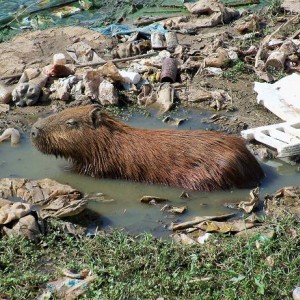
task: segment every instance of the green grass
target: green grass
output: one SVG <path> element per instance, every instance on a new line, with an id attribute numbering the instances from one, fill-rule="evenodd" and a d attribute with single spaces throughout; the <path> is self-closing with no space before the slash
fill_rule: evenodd
<path id="1" fill-rule="evenodd" d="M 83 299 L 155 299 L 161 296 L 167 299 L 279 299 L 290 298 L 294 288 L 299 285 L 300 278 L 299 271 L 300 258 L 299 254 L 300 246 L 300 237 L 299 222 L 288 218 L 281 222 L 271 225 L 275 232 L 275 238 L 261 241 L 257 249 L 257 237 L 247 239 L 228 237 L 221 235 L 217 235 L 203 246 L 183 246 L 177 245 L 170 241 L 163 241 L 146 234 L 134 238 L 120 231 L 115 231 L 106 235 L 99 235 L 93 238 L 79 238 L 62 233 L 57 227 L 53 227 L 50 235 L 44 237 L 40 243 L 34 244 L 21 238 L 1 238 L 0 243 L 0 297 L 5 295 L 11 299 L 32 299 L 41 292 L 43 286 L 50 280 L 57 278 L 59 270 L 65 267 L 71 270 L 79 271 L 85 268 L 92 270 L 97 279 L 91 282 Z M 274 261 L 274 266 L 269 266 L 265 259 L 270 256 Z M 298 234 L 289 234 L 290 229 L 295 229 Z"/>
<path id="2" fill-rule="evenodd" d="M 249 73 L 249 69 L 245 63 L 243 61 L 237 60 L 237 61 L 232 64 L 234 65 L 229 66 L 229 68 L 223 72 L 222 77 L 232 82 L 236 82 L 242 74 Z"/>

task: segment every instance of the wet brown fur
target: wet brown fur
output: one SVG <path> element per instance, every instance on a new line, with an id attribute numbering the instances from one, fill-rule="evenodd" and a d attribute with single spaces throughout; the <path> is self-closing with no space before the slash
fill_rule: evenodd
<path id="1" fill-rule="evenodd" d="M 91 106 L 85 106 L 68 109 L 57 114 L 41 120 L 34 124 L 32 131 L 37 135 L 32 138 L 33 143 L 41 152 L 71 159 L 77 172 L 97 177 L 127 179 L 141 182 L 156 183 L 179 187 L 190 190 L 208 191 L 235 187 L 240 188 L 258 184 L 263 175 L 262 169 L 254 157 L 248 150 L 241 139 L 217 132 L 197 130 L 158 130 L 134 128 L 118 121 L 101 111 L 99 107 Z"/>

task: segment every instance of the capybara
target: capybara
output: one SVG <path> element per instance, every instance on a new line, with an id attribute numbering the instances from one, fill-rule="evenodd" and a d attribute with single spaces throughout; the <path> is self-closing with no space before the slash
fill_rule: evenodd
<path id="1" fill-rule="evenodd" d="M 213 131 L 160 129 L 158 130 L 133 128 L 115 119 L 102 111 L 100 107 L 92 105 L 72 108 L 67 109 L 59 113 L 37 121 L 32 127 L 31 136 L 33 143 L 41 152 L 63 157 L 71 160 L 77 172 L 95 177 L 124 179 L 136 181 L 175 186 L 188 190 L 210 191 L 223 189 L 248 187 L 256 185 L 263 176 L 263 171 L 253 155 L 248 150 L 241 139 Z"/>

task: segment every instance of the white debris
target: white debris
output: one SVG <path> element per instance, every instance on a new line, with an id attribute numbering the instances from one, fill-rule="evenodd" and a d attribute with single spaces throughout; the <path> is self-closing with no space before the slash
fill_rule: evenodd
<path id="1" fill-rule="evenodd" d="M 11 144 L 14 145 L 19 143 L 20 141 L 20 134 L 18 130 L 13 128 L 7 128 L 2 134 L 0 137 L 0 142 L 1 142 L 9 138 L 11 138 Z"/>
<path id="2" fill-rule="evenodd" d="M 291 122 L 300 120 L 300 108 L 299 93 L 298 88 L 300 85 L 300 75 L 294 73 L 283 78 L 273 84 L 255 82 L 254 90 L 258 93 L 257 98 L 258 104 L 262 104 L 268 109 L 276 115 L 285 121 Z"/>
<path id="3" fill-rule="evenodd" d="M 252 140 L 254 139 L 277 150 L 278 154 L 277 157 L 287 157 L 300 154 L 300 123 L 298 119 L 298 122 L 288 122 L 272 125 L 266 126 L 245 130 L 241 132 L 242 137 L 248 140 Z"/>
<path id="4" fill-rule="evenodd" d="M 212 234 L 210 233 L 205 233 L 205 234 L 197 238 L 197 242 L 201 244 L 204 244 Z"/>

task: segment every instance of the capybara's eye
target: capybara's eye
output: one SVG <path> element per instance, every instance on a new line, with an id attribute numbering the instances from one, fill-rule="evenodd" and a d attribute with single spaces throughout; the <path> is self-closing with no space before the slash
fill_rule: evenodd
<path id="1" fill-rule="evenodd" d="M 79 123 L 77 121 L 73 119 L 68 119 L 70 120 L 66 121 L 66 124 L 70 126 L 75 126 Z"/>

